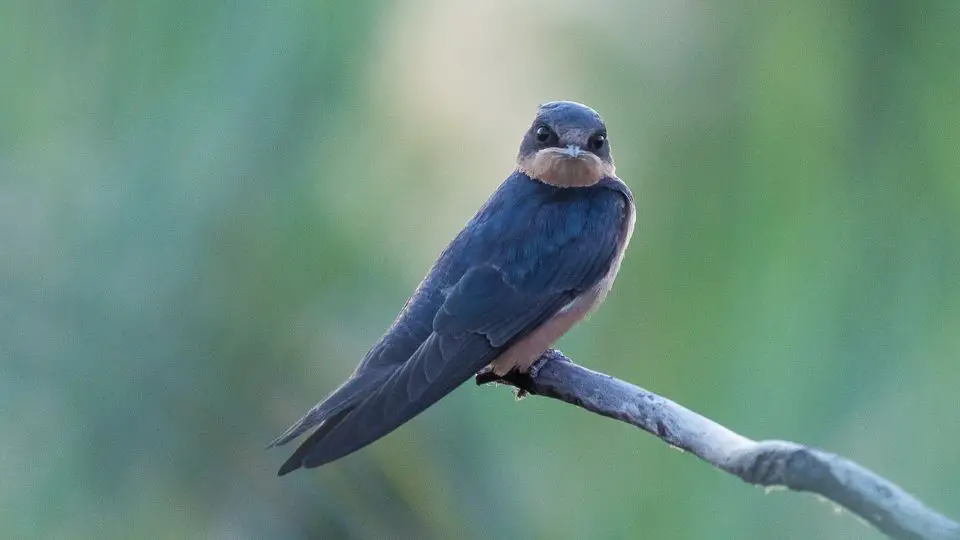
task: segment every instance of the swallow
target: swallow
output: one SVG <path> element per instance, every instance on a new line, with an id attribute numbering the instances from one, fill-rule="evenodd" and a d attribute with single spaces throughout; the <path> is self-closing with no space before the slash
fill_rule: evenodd
<path id="1" fill-rule="evenodd" d="M 566 100 L 542 104 L 521 143 L 516 168 L 443 251 L 390 327 L 344 383 L 270 444 L 278 447 L 315 428 L 278 471 L 279 477 L 298 469 L 318 467 L 348 455 L 380 439 L 431 406 L 480 371 L 488 368 L 501 377 L 512 370 L 524 372 L 559 338 L 604 300 L 614 281 L 633 232 L 636 212 L 633 195 L 627 185 L 617 177 L 605 123 L 598 113 L 586 105 Z"/>

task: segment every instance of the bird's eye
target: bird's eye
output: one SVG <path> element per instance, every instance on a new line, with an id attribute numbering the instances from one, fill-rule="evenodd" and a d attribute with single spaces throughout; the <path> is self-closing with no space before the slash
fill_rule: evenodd
<path id="1" fill-rule="evenodd" d="M 535 132 L 537 141 L 543 143 L 549 141 L 553 135 L 552 131 L 549 127 L 545 126 L 539 126 Z"/>
<path id="2" fill-rule="evenodd" d="M 590 150 L 595 152 L 603 148 L 606 142 L 606 135 L 602 133 L 597 133 L 590 137 L 588 141 L 588 146 Z"/>

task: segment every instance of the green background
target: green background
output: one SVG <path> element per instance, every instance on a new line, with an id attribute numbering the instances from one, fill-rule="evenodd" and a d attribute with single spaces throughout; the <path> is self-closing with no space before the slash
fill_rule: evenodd
<path id="1" fill-rule="evenodd" d="M 274 473 L 289 449 L 265 452 L 264 445 L 342 380 L 391 321 L 432 260 L 512 168 L 516 149 L 538 103 L 553 99 L 583 100 L 606 116 L 619 173 L 639 197 L 638 227 L 617 283 L 603 308 L 559 343 L 577 361 L 649 388 L 754 438 L 789 438 L 846 455 L 892 479 L 939 510 L 960 518 L 960 20 L 960 3 L 891 1 L 758 2 L 482 1 L 349 2 L 320 0 L 281 2 L 12 1 L 0 11 L 0 538 L 710 538 L 881 538 L 857 519 L 812 496 L 753 488 L 631 427 L 536 397 L 516 403 L 507 389 L 466 386 L 389 437 L 331 466 L 278 479 Z"/>

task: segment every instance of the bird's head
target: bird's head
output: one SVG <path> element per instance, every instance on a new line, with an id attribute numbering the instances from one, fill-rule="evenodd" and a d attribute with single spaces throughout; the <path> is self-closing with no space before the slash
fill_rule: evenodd
<path id="1" fill-rule="evenodd" d="M 583 104 L 567 101 L 554 101 L 541 105 L 530 128 L 526 133 L 521 144 L 517 160 L 520 171 L 537 180 L 559 187 L 585 187 L 595 184 L 603 178 L 615 176 L 615 169 L 604 121 L 596 111 Z"/>

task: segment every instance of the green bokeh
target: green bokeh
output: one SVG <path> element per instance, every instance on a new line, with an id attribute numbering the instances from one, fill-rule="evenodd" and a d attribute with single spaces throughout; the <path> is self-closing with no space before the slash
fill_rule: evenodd
<path id="1" fill-rule="evenodd" d="M 0 521 L 1 538 L 881 538 L 876 531 L 806 494 L 764 494 L 636 430 L 545 399 L 513 400 L 507 390 L 465 386 L 393 435 L 331 466 L 278 479 L 274 474 L 288 450 L 264 452 L 263 445 L 341 381 L 394 316 L 434 256 L 504 176 L 526 123 L 538 99 L 572 98 L 594 105 L 608 120 L 619 172 L 639 197 L 637 233 L 614 291 L 602 309 L 560 343 L 576 360 L 662 393 L 751 437 L 796 440 L 841 453 L 883 474 L 949 515 L 960 516 L 960 21 L 960 2 L 807 2 L 788 7 L 751 3 L 545 2 L 513 8 L 511 3 L 353 3 L 322 0 L 279 5 L 214 2 L 10 2 L 0 8 Z M 453 64 L 429 63 L 449 50 Z M 482 129 L 462 119 L 490 118 Z"/>

